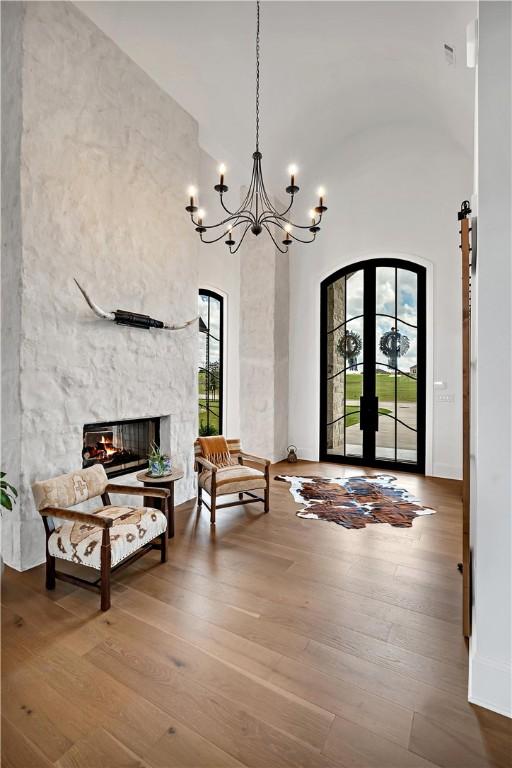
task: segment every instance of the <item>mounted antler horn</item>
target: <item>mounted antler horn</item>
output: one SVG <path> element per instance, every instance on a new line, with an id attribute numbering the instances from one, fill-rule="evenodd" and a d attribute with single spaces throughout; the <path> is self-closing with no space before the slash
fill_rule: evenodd
<path id="1" fill-rule="evenodd" d="M 92 301 L 84 289 L 80 285 L 76 279 L 77 278 L 73 278 L 76 284 L 83 296 L 85 300 L 93 312 L 100 318 L 115 321 L 115 312 L 107 312 L 102 309 Z"/>
<path id="2" fill-rule="evenodd" d="M 199 317 L 198 315 L 190 320 L 186 321 L 184 324 L 178 325 L 172 325 L 164 322 L 163 324 L 163 328 L 165 329 L 174 331 L 183 329 L 189 326 L 198 321 Z"/>
<path id="3" fill-rule="evenodd" d="M 83 296 L 86 302 L 93 312 L 100 318 L 116 322 L 118 324 L 147 329 L 154 328 L 159 328 L 173 331 L 183 329 L 189 326 L 198 320 L 198 316 L 180 325 L 176 325 L 163 322 L 150 317 L 151 316 L 120 310 L 116 310 L 111 312 L 107 312 L 94 303 L 75 278 L 73 279 Z"/>

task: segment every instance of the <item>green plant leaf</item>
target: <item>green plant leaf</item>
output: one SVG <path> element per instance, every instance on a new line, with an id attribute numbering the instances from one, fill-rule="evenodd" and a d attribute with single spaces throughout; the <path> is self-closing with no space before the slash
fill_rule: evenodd
<path id="1" fill-rule="evenodd" d="M 17 489 L 5 480 L 3 479 L 1 480 L 0 481 L 0 489 L 10 495 L 17 497 L 18 495 Z"/>
<path id="2" fill-rule="evenodd" d="M 12 511 L 12 503 L 10 497 L 6 494 L 4 490 L 0 490 L 0 505 L 6 509 L 10 511 Z"/>

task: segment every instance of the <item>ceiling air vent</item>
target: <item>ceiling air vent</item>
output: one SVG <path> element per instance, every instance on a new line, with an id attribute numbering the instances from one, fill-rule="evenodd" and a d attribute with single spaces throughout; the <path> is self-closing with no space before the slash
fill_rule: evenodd
<path id="1" fill-rule="evenodd" d="M 445 59 L 448 65 L 454 66 L 456 60 L 454 47 L 446 43 L 444 45 L 444 51 Z"/>

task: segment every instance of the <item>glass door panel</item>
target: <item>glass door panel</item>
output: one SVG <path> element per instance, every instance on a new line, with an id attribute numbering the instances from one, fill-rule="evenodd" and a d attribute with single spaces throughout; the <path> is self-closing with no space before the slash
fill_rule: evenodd
<path id="1" fill-rule="evenodd" d="M 397 412 L 397 418 L 407 427 L 413 430 L 417 430 L 417 380 L 407 375 L 401 374 L 397 376 L 397 396 L 396 400 Z"/>
<path id="2" fill-rule="evenodd" d="M 344 422 L 345 436 L 345 451 L 347 456 L 362 457 L 363 453 L 363 432 L 361 426 L 361 411 L 360 400 L 363 394 L 364 356 L 364 275 L 363 270 L 358 270 L 347 275 L 346 291 L 347 295 L 347 319 L 343 344 L 343 351 L 345 362 L 345 378 L 344 382 L 345 398 L 345 418 Z"/>
<path id="3" fill-rule="evenodd" d="M 378 459 L 389 460 L 395 460 L 395 431 L 396 405 L 394 397 L 395 383 L 395 375 L 386 367 L 380 366 L 376 368 L 375 377 L 375 385 L 378 407 L 378 429 L 375 436 L 375 457 Z"/>
<path id="4" fill-rule="evenodd" d="M 345 455 L 344 410 L 344 358 L 340 351 L 340 346 L 344 337 L 346 310 L 346 277 L 344 276 L 327 287 L 327 298 L 328 327 L 326 340 L 327 348 L 327 379 L 326 383 L 327 395 L 327 451 L 335 455 Z"/>
<path id="5" fill-rule="evenodd" d="M 349 455 L 362 457 L 362 435 L 360 427 L 360 404 L 359 399 L 362 393 L 362 385 L 364 362 L 363 337 L 363 272 L 359 271 L 345 274 L 328 285 L 325 297 L 326 305 L 326 380 L 325 384 L 326 408 L 326 451 L 333 455 Z"/>
<path id="6" fill-rule="evenodd" d="M 376 267 L 376 276 L 375 280 L 376 284 L 375 311 L 378 314 L 395 316 L 395 283 L 396 269 L 392 267 Z"/>
<path id="7" fill-rule="evenodd" d="M 345 392 L 345 433 L 346 455 L 362 457 L 363 452 L 363 432 L 361 426 L 361 413 L 360 400 L 363 394 L 363 385 L 364 371 L 363 354 L 362 349 L 359 354 L 346 358 L 345 380 L 344 384 Z M 347 346 L 352 343 L 352 347 L 362 345 L 363 331 L 362 317 L 347 323 Z"/>
<path id="8" fill-rule="evenodd" d="M 416 435 L 416 431 L 408 428 L 402 423 L 398 421 L 396 423 L 396 461 L 401 462 L 416 463 L 417 458 Z"/>
<path id="9" fill-rule="evenodd" d="M 408 270 L 397 268 L 397 315 L 398 319 L 413 326 L 417 326 L 417 274 Z"/>
<path id="10" fill-rule="evenodd" d="M 364 306 L 364 298 L 363 294 L 364 288 L 364 277 L 362 269 L 346 275 L 347 309 L 347 320 L 351 320 L 363 316 Z"/>
<path id="11" fill-rule="evenodd" d="M 376 363 L 380 372 L 376 378 L 376 390 L 379 412 L 379 428 L 376 435 L 376 458 L 417 463 L 417 423 L 416 419 L 417 401 L 416 383 L 414 372 L 417 361 L 417 274 L 401 268 L 387 266 L 376 268 Z M 401 449 L 398 457 L 398 438 L 399 434 Z"/>

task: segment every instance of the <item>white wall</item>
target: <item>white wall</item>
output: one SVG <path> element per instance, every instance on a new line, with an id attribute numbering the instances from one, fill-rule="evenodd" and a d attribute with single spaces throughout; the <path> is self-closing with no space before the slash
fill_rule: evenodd
<path id="1" fill-rule="evenodd" d="M 240 288 L 240 264 L 241 252 L 231 255 L 223 237 L 218 243 L 209 245 L 203 244 L 199 245 L 199 288 L 214 290 L 224 297 L 224 405 L 223 414 L 224 434 L 228 437 L 240 437 L 240 415 L 239 392 L 240 371 L 239 362 L 239 310 Z M 212 188 L 218 181 L 218 163 L 201 149 L 199 178 L 195 184 L 199 189 L 199 202 L 207 213 L 206 223 L 213 223 L 222 219 L 222 210 L 217 193 Z M 226 196 L 231 201 L 238 201 L 240 188 L 230 184 L 229 173 L 227 181 L 230 188 Z"/>
<path id="2" fill-rule="evenodd" d="M 427 472 L 439 476 L 458 478 L 461 474 L 461 363 L 459 254 L 456 214 L 462 200 L 470 195 L 472 187 L 472 158 L 446 135 L 437 133 L 435 125 L 403 124 L 378 125 L 342 144 L 323 167 L 316 169 L 317 177 L 327 188 L 327 211 L 322 229 L 314 245 L 294 247 L 290 260 L 290 385 L 289 440 L 297 445 L 301 458 L 318 459 L 319 437 L 319 371 L 320 281 L 343 266 L 367 257 L 398 256 L 427 265 L 427 294 L 430 298 L 431 312 L 427 326 L 427 344 L 430 361 L 427 384 L 428 424 L 432 427 L 428 439 L 431 449 L 427 457 Z M 436 379 L 446 383 L 442 394 L 453 397 L 453 402 L 440 402 L 432 384 Z"/>
<path id="3" fill-rule="evenodd" d="M 512 77 L 511 73 L 512 7 L 511 2 L 481 2 L 479 11 L 478 96 L 478 230 L 477 279 L 473 323 L 476 327 L 476 390 L 473 394 L 476 418 L 473 422 L 476 476 L 473 486 L 471 540 L 473 555 L 473 576 L 474 598 L 470 662 L 469 700 L 512 717 L 512 345 L 512 320 L 511 305 L 512 283 L 512 192 L 511 188 L 512 162 Z"/>
<path id="4" fill-rule="evenodd" d="M 2 467 L 20 491 L 20 501 L 4 532 L 3 551 L 7 563 L 22 570 L 44 561 L 44 529 L 32 501 L 30 483 L 81 467 L 82 431 L 85 422 L 167 415 L 162 441 L 185 471 L 185 478 L 176 485 L 178 503 L 194 496 L 193 445 L 197 432 L 197 325 L 179 332 L 135 330 L 94 318 L 72 280 L 77 276 L 105 309 L 124 308 L 179 323 L 197 315 L 198 242 L 183 212 L 186 185 L 199 173 L 198 124 L 71 3 L 49 3 L 2 3 L 2 12 L 12 44 L 11 75 L 5 103 L 9 109 L 2 136 L 12 185 L 7 185 L 4 203 L 11 223 L 3 254 L 6 295 L 21 303 L 21 315 L 10 320 L 11 298 L 5 303 L 3 351 L 9 361 L 3 382 L 4 413 L 10 413 L 3 436 Z"/>

